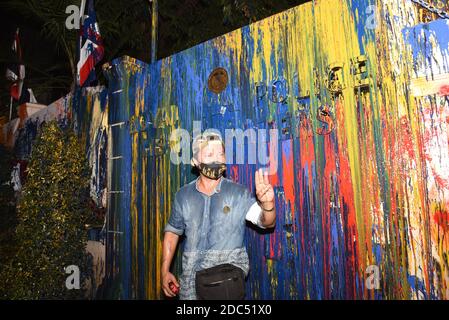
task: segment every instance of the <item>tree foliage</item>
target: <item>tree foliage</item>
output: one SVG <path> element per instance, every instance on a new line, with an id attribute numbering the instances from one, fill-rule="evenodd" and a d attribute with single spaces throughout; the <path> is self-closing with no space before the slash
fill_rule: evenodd
<path id="1" fill-rule="evenodd" d="M 15 200 L 14 193 L 11 183 L 12 162 L 13 158 L 11 150 L 8 149 L 1 145 L 0 146 L 0 225 L 0 273 L 4 266 L 11 260 L 15 253 L 16 249 L 14 240 L 14 232 L 16 224 Z M 4 287 L 0 285 L 0 296 L 2 296 Z"/>
<path id="2" fill-rule="evenodd" d="M 75 134 L 61 130 L 55 122 L 51 122 L 44 126 L 34 145 L 27 171 L 27 180 L 24 186 L 19 201 L 17 218 L 18 222 L 15 236 L 17 244 L 16 254 L 12 260 L 2 271 L 0 278 L 5 293 L 3 298 L 16 299 L 48 299 L 83 298 L 84 290 L 67 290 L 66 285 L 66 279 L 69 275 L 65 273 L 64 268 L 70 265 L 77 265 L 81 271 L 80 284 L 90 275 L 86 250 L 87 234 L 85 226 L 90 214 L 87 206 L 89 182 L 89 171 L 83 148 Z"/>

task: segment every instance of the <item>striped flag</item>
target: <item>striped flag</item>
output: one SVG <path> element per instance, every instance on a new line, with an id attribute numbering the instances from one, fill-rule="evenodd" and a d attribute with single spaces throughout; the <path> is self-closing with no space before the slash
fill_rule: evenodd
<path id="1" fill-rule="evenodd" d="M 77 64 L 77 80 L 79 86 L 89 85 L 92 81 L 96 80 L 95 69 L 95 65 L 100 62 L 104 54 L 104 47 L 97 21 L 96 22 L 96 17 L 93 0 L 87 0 L 87 14 L 82 17 L 82 24 L 80 32 L 79 56 L 79 60 Z M 81 7 L 81 13 L 84 14 L 84 9 L 85 1 L 83 0 Z"/>

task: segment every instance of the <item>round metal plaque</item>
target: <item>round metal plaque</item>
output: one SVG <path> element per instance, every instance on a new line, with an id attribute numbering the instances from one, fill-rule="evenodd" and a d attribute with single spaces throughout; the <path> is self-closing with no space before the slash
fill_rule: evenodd
<path id="1" fill-rule="evenodd" d="M 214 69 L 209 76 L 208 81 L 208 86 L 209 90 L 217 94 L 221 93 L 226 87 L 228 82 L 228 76 L 227 71 L 223 68 L 219 67 L 219 68 Z"/>

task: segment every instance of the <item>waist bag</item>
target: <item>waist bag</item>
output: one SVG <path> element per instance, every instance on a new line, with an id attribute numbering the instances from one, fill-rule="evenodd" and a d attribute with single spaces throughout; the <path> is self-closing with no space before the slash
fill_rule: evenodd
<path id="1" fill-rule="evenodd" d="M 231 264 L 222 264 L 196 272 L 195 284 L 196 288 L 196 295 L 199 300 L 240 300 L 244 299 L 245 293 L 245 286 L 244 273 L 242 269 Z"/>

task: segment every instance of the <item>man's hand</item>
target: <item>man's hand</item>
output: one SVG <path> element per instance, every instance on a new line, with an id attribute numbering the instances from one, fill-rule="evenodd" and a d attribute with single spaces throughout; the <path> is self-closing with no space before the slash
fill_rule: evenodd
<path id="1" fill-rule="evenodd" d="M 267 172 L 263 173 L 262 169 L 260 169 L 255 172 L 255 181 L 256 193 L 257 197 L 260 202 L 268 204 L 269 203 L 274 203 L 274 191 L 272 185 L 269 183 L 268 174 Z M 264 208 L 267 209 L 271 209 L 269 208 Z"/>
<path id="2" fill-rule="evenodd" d="M 179 290 L 179 285 L 174 275 L 169 272 L 172 259 L 179 239 L 179 235 L 171 232 L 165 232 L 164 236 L 163 245 L 163 252 L 161 274 L 161 283 L 164 294 L 170 297 L 175 297 L 176 293 L 170 289 L 170 285 L 171 281 Z"/>
<path id="3" fill-rule="evenodd" d="M 175 297 L 176 295 L 176 293 L 170 289 L 170 283 L 173 282 L 173 283 L 179 290 L 179 286 L 180 287 L 178 282 L 173 274 L 169 272 L 163 272 L 162 275 L 162 288 L 165 295 L 169 297 Z"/>
<path id="4" fill-rule="evenodd" d="M 268 175 L 265 171 L 265 175 L 260 168 L 255 174 L 256 194 L 259 202 L 260 202 L 262 210 L 262 214 L 260 218 L 260 221 L 264 227 L 271 228 L 275 226 L 276 214 L 274 196 L 274 190 L 272 186 L 269 182 Z"/>

